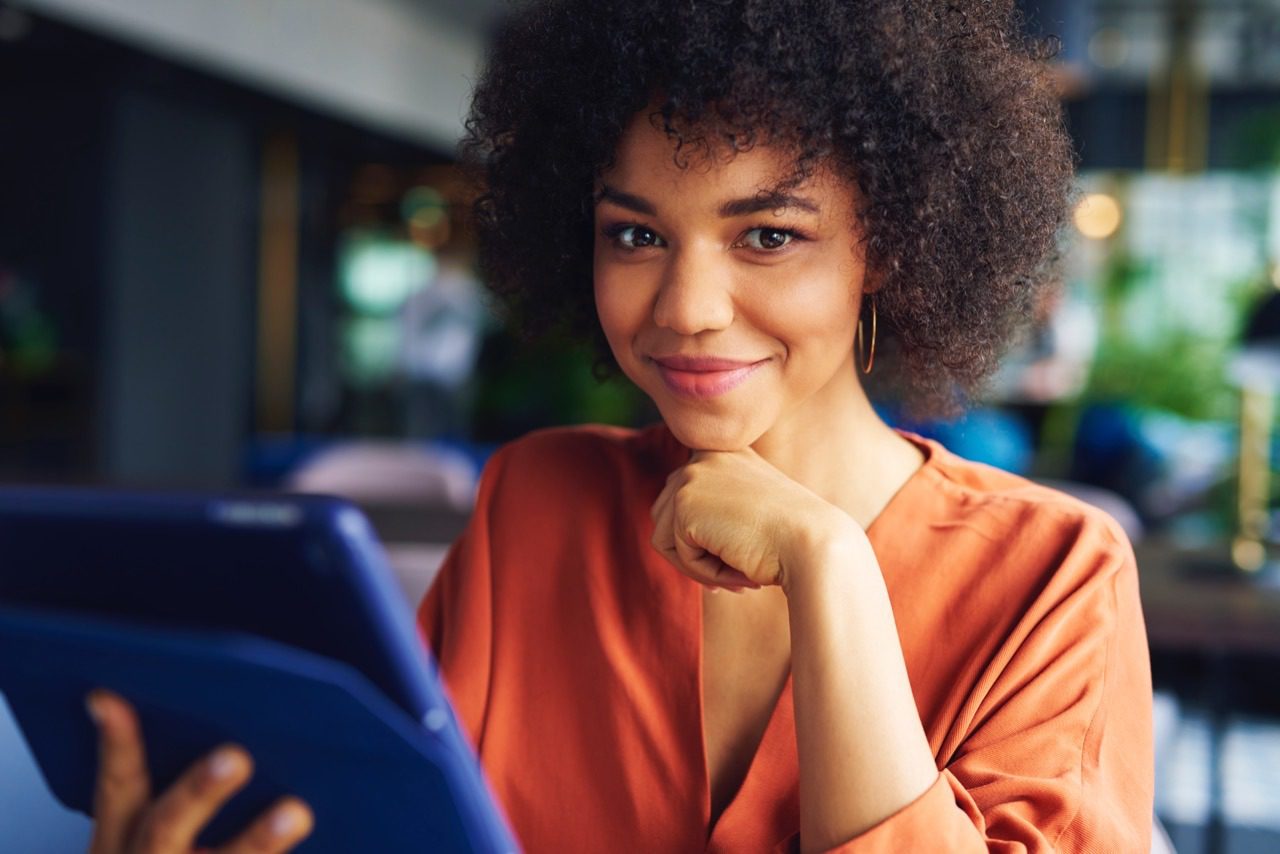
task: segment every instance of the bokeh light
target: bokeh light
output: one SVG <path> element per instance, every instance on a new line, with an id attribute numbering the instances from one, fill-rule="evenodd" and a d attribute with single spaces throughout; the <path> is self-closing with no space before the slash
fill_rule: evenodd
<path id="1" fill-rule="evenodd" d="M 1092 239 L 1105 239 L 1113 235 L 1118 229 L 1122 220 L 1122 211 L 1116 199 L 1106 193 L 1092 193 L 1087 195 L 1077 204 L 1073 216 L 1074 223 L 1081 234 Z"/>
<path id="2" fill-rule="evenodd" d="M 340 270 L 340 285 L 343 294 L 351 306 L 359 313 L 374 315 L 386 314 L 396 311 L 408 296 L 416 290 L 427 285 L 435 274 L 437 266 L 433 253 L 415 244 L 378 235 L 361 235 L 349 239 L 341 253 Z"/>

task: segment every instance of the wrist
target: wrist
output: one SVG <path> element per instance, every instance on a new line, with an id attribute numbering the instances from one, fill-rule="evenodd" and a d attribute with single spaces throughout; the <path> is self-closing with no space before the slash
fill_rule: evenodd
<path id="1" fill-rule="evenodd" d="M 781 587 L 787 596 L 834 584 L 839 585 L 864 572 L 867 566 L 877 566 L 872 549 L 864 531 L 851 519 L 845 517 L 824 525 L 808 526 L 797 533 L 792 546 L 781 559 Z"/>

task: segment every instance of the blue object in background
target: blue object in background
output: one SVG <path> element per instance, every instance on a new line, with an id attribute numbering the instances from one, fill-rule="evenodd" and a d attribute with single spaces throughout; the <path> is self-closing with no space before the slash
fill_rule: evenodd
<path id="1" fill-rule="evenodd" d="M 952 421 L 913 422 L 903 418 L 891 409 L 885 408 L 879 413 L 890 424 L 938 441 L 955 454 L 970 460 L 991 465 L 1016 474 L 1025 475 L 1029 473 L 1035 450 L 1031 432 L 1024 422 L 1016 416 L 995 408 L 977 408 Z"/>
<path id="2" fill-rule="evenodd" d="M 1143 426 L 1143 413 L 1127 404 L 1093 404 L 1084 410 L 1078 423 L 1069 476 L 1072 480 L 1114 491 L 1132 504 L 1147 523 L 1153 518 L 1147 496 L 1151 486 L 1162 478 L 1166 467 L 1164 456 L 1152 443 Z"/>

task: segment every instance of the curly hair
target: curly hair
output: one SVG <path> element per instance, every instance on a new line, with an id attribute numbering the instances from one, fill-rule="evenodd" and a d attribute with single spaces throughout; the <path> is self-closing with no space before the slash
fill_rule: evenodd
<path id="1" fill-rule="evenodd" d="M 876 293 L 880 341 L 876 362 L 891 367 L 871 391 L 892 389 L 912 416 L 950 415 L 980 388 L 1029 316 L 1039 289 L 1050 281 L 1057 239 L 1071 200 L 1074 156 L 1047 64 L 1054 43 L 1025 37 L 1013 0 L 538 0 L 517 4 L 499 29 L 475 91 L 460 152 L 481 186 L 474 208 L 483 276 L 525 335 L 558 331 L 595 342 L 606 364 L 612 364 L 593 309 L 593 192 L 630 120 L 642 109 L 674 140 L 678 164 L 686 147 L 778 145 L 795 154 L 797 176 L 827 163 L 858 187 L 858 220 Z"/>

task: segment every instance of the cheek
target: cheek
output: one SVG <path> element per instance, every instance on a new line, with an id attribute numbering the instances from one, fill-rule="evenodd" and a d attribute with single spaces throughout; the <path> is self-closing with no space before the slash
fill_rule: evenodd
<path id="1" fill-rule="evenodd" d="M 755 319 L 761 329 L 785 344 L 790 358 L 803 357 L 807 361 L 817 359 L 824 361 L 843 359 L 845 349 L 852 348 L 857 322 L 854 300 L 858 279 L 847 271 L 827 265 L 810 265 L 808 269 L 796 272 L 778 287 L 762 289 L 760 299 L 756 300 Z"/>
<path id="2" fill-rule="evenodd" d="M 643 292 L 639 282 L 628 282 L 628 277 L 615 269 L 597 263 L 594 273 L 594 299 L 598 319 L 614 354 L 620 363 L 625 363 L 630 350 L 628 343 L 643 326 L 645 315 Z"/>

